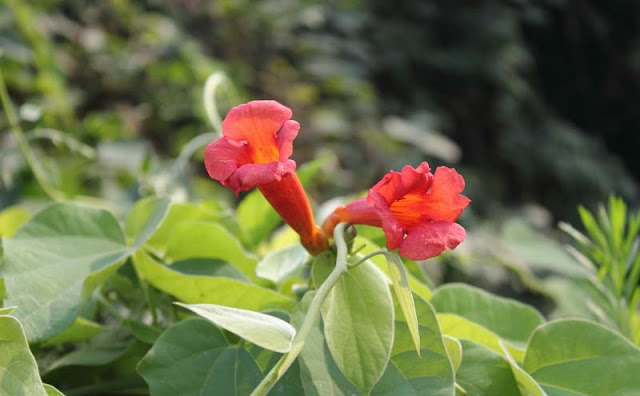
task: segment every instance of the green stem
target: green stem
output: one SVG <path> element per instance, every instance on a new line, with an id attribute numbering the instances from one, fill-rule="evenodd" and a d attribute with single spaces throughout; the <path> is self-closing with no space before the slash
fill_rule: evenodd
<path id="1" fill-rule="evenodd" d="M 377 255 L 384 254 L 388 252 L 387 248 L 383 248 L 381 249 L 376 251 L 368 254 L 360 258 L 356 262 L 348 264 L 349 269 L 355 268 L 356 267 L 373 257 Z"/>
<path id="2" fill-rule="evenodd" d="M 17 114 L 9 97 L 7 89 L 1 69 L 0 70 L 0 99 L 2 103 L 10 129 L 27 163 L 33 172 L 34 176 L 44 192 L 54 200 L 62 200 L 65 198 L 62 193 L 49 184 L 47 175 L 31 149 L 25 136 L 20 126 L 18 119 Z"/>
<path id="3" fill-rule="evenodd" d="M 334 229 L 334 238 L 337 248 L 337 254 L 336 265 L 329 276 L 317 291 L 311 303 L 304 319 L 293 341 L 292 347 L 290 351 L 282 356 L 251 394 L 251 396 L 265 396 L 283 375 L 295 360 L 302 350 L 309 334 L 316 324 L 320 316 L 321 307 L 326 297 L 342 275 L 348 269 L 347 262 L 348 249 L 344 237 L 344 231 L 347 226 L 347 223 L 341 223 Z"/>

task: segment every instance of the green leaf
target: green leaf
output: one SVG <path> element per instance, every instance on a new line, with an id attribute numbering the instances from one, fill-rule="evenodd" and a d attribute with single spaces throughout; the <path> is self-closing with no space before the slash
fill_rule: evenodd
<path id="1" fill-rule="evenodd" d="M 586 395 L 593 396 L 616 395 L 631 395 L 640 394 L 640 378 L 637 374 L 640 370 L 640 349 L 618 333 L 595 323 L 579 320 L 562 320 L 549 323 L 539 328 L 532 336 L 527 349 L 523 368 L 551 395 Z"/>
<path id="2" fill-rule="evenodd" d="M 512 253 L 519 259 L 525 262 L 530 269 L 545 271 L 550 271 L 554 273 L 561 273 L 570 276 L 587 276 L 590 274 L 589 270 L 572 257 L 561 244 L 534 231 L 523 220 L 515 219 L 505 223 L 501 234 L 505 244 Z"/>
<path id="3" fill-rule="evenodd" d="M 255 285 L 242 282 L 238 280 L 224 277 L 217 277 L 185 274 L 157 262 L 144 252 L 137 252 L 134 256 L 134 264 L 142 277 L 155 287 L 176 297 L 183 302 L 190 304 L 199 303 L 208 303 L 256 311 L 262 311 L 268 309 L 281 309 L 288 311 L 294 307 L 294 303 L 291 299 L 272 290 Z"/>
<path id="4" fill-rule="evenodd" d="M 125 355 L 130 348 L 132 348 L 133 343 L 125 343 L 119 342 L 115 344 L 87 345 L 73 351 L 50 364 L 46 369 L 44 375 L 50 372 L 63 367 L 74 366 L 88 366 L 90 367 L 103 366 L 113 362 Z"/>
<path id="5" fill-rule="evenodd" d="M 26 222 L 30 217 L 30 213 L 20 207 L 14 206 L 15 207 L 10 207 L 0 211 L 0 237 L 13 237 L 18 228 Z"/>
<path id="6" fill-rule="evenodd" d="M 517 395 L 521 394 L 514 378 L 509 364 L 502 356 L 483 346 L 467 340 L 461 340 L 461 344 L 463 348 L 463 358 L 461 366 L 456 375 L 456 382 L 465 390 L 467 395 L 472 396 L 488 396 Z"/>
<path id="7" fill-rule="evenodd" d="M 4 240 L 5 252 L 1 269 L 6 289 L 5 304 L 19 306 L 15 315 L 21 322 L 30 341 L 40 341 L 51 337 L 70 325 L 77 316 L 80 305 L 98 285 L 114 272 L 131 252 L 125 243 L 118 221 L 108 212 L 71 203 L 55 203 L 37 214 L 17 232 L 14 238 Z"/>
<path id="8" fill-rule="evenodd" d="M 395 338 L 390 362 L 383 376 L 373 389 L 372 395 L 378 396 L 385 395 L 389 396 L 400 395 L 415 396 L 427 394 L 431 396 L 451 396 L 454 392 L 454 373 L 438 324 L 435 312 L 428 302 L 420 298 L 416 298 L 415 302 L 420 332 L 421 357 L 416 354 L 413 340 L 399 305 L 399 301 L 395 298 Z"/>
<path id="9" fill-rule="evenodd" d="M 167 215 L 171 204 L 170 199 L 165 197 L 148 197 L 137 202 L 127 217 L 125 224 L 125 233 L 128 238 L 135 239 L 134 246 L 139 247 L 143 245 L 156 231 Z"/>
<path id="10" fill-rule="evenodd" d="M 182 260 L 192 258 L 215 258 L 228 262 L 233 265 L 251 279 L 256 277 L 255 273 L 257 262 L 257 258 L 253 255 L 245 251 L 239 241 L 228 231 L 221 225 L 216 223 L 194 222 L 184 222 L 175 226 L 174 232 L 169 239 L 166 252 L 167 256 L 174 260 Z"/>
<path id="11" fill-rule="evenodd" d="M 257 265 L 256 272 L 259 277 L 270 280 L 276 283 L 280 282 L 304 266 L 305 262 L 309 259 L 309 255 L 301 244 L 298 243 L 288 246 L 279 250 L 272 251 L 266 255 Z"/>
<path id="12" fill-rule="evenodd" d="M 147 246 L 151 247 L 155 252 L 162 256 L 166 250 L 168 241 L 171 235 L 175 232 L 175 228 L 181 223 L 191 221 L 203 221 L 214 220 L 217 218 L 216 213 L 203 207 L 188 203 L 174 203 L 169 206 L 168 212 L 161 222 L 152 233 L 147 241 Z M 129 214 L 125 226 L 127 236 L 134 238 L 138 235 L 140 235 L 143 228 L 144 219 L 149 219 L 155 208 L 154 202 L 156 198 L 147 198 L 137 202 Z"/>
<path id="13" fill-rule="evenodd" d="M 312 265 L 312 269 L 311 273 L 313 284 L 317 290 L 327 278 L 330 274 L 334 268 L 336 264 L 336 257 L 334 253 L 330 251 L 325 251 L 320 254 L 313 259 Z"/>
<path id="14" fill-rule="evenodd" d="M 338 396 L 344 396 L 358 394 L 357 388 L 347 380 L 337 367 L 325 342 L 325 338 L 321 321 L 318 321 L 315 327 L 309 332 L 303 349 L 298 358 L 300 365 L 300 375 L 304 389 L 304 396 L 323 396 L 327 395 Z M 314 291 L 309 291 L 303 298 L 292 314 L 292 324 L 298 328 L 302 324 L 307 310 L 315 293 Z"/>
<path id="15" fill-rule="evenodd" d="M 0 308 L 0 315 L 9 315 L 14 312 L 17 308 L 16 306 L 12 306 L 8 307 Z"/>
<path id="16" fill-rule="evenodd" d="M 463 284 L 448 284 L 437 289 L 432 296 L 431 302 L 438 313 L 450 313 L 458 315 L 480 325 L 496 334 L 503 339 L 520 348 L 524 349 L 529 338 L 535 328 L 544 322 L 542 315 L 534 308 L 517 301 L 496 296 L 478 288 Z"/>
<path id="17" fill-rule="evenodd" d="M 175 303 L 178 305 L 189 310 L 219 326 L 237 335 L 246 340 L 266 349 L 281 353 L 287 353 L 291 348 L 293 339 L 297 331 L 288 323 L 280 319 L 270 315 L 252 311 L 210 304 L 187 304 Z"/>
<path id="18" fill-rule="evenodd" d="M 138 365 L 138 372 L 149 385 L 150 393 L 155 396 L 176 396 L 219 395 L 232 396 L 249 395 L 259 382 L 261 378 L 260 370 L 249 353 L 243 349 L 228 344 L 220 330 L 208 321 L 201 319 L 188 319 L 173 326 L 162 334 L 151 349 Z"/>
<path id="19" fill-rule="evenodd" d="M 418 355 L 420 355 L 420 340 L 417 315 L 413 295 L 410 288 L 407 273 L 402 261 L 396 253 L 388 252 L 384 254 L 387 259 L 389 273 L 399 304 L 412 337 Z"/>
<path id="20" fill-rule="evenodd" d="M 254 247 L 267 238 L 267 237 L 282 221 L 278 214 L 271 206 L 258 189 L 256 189 L 247 194 L 238 205 L 236 213 L 238 222 L 243 232 L 248 247 Z"/>
<path id="21" fill-rule="evenodd" d="M 394 320 L 393 301 L 384 276 L 373 264 L 367 262 L 349 270 L 340 278 L 325 300 L 322 309 L 326 342 L 337 365 L 345 376 L 365 394 L 369 392 L 381 377 L 388 363 L 393 342 Z"/>
<path id="22" fill-rule="evenodd" d="M 47 396 L 65 396 L 63 393 L 54 387 L 50 385 L 46 384 L 44 384 L 44 388 Z"/>
<path id="23" fill-rule="evenodd" d="M 526 396 L 547 396 L 546 392 L 539 385 L 512 357 L 506 345 L 500 339 L 500 345 L 503 352 L 503 356 L 510 365 L 514 378 L 516 381 L 521 395 Z"/>
<path id="24" fill-rule="evenodd" d="M 460 341 L 448 335 L 444 335 L 443 338 L 447 353 L 451 362 L 454 372 L 457 372 L 461 364 L 462 360 L 462 347 Z"/>
<path id="25" fill-rule="evenodd" d="M 60 333 L 48 339 L 43 345 L 48 346 L 80 341 L 88 339 L 102 332 L 104 329 L 100 324 L 83 318 L 77 318 L 71 325 Z"/>
<path id="26" fill-rule="evenodd" d="M 502 354 L 502 350 L 500 346 L 500 340 L 499 336 L 482 326 L 463 317 L 453 314 L 438 314 L 438 319 L 442 333 L 460 340 L 471 340 L 488 348 L 497 353 Z M 524 357 L 524 350 L 521 350 L 510 344 L 507 344 L 508 349 L 517 361 L 522 361 Z"/>
<path id="27" fill-rule="evenodd" d="M 612 328 L 622 330 L 617 320 L 627 313 L 620 313 L 620 306 L 612 292 L 596 279 L 585 278 L 583 279 L 569 279 L 558 277 L 550 277 L 544 281 L 544 289 L 553 299 L 555 303 L 555 309 L 552 314 L 553 318 L 569 317 L 585 319 L 600 323 Z"/>
<path id="28" fill-rule="evenodd" d="M 45 396 L 47 395 L 40 378 L 37 365 L 28 345 L 25 334 L 18 320 L 14 317 L 1 315 L 0 318 L 0 394 L 10 396 Z"/>
<path id="29" fill-rule="evenodd" d="M 431 299 L 431 291 L 428 286 L 427 286 L 410 273 L 407 274 L 410 287 L 413 293 L 426 300 Z M 381 247 L 366 239 L 361 237 L 356 237 L 353 245 L 355 249 L 357 249 L 364 246 L 356 257 L 361 257 L 370 253 L 381 250 Z M 371 258 L 369 261 L 375 264 L 385 274 L 390 277 L 389 267 L 385 258 L 380 255 Z"/>

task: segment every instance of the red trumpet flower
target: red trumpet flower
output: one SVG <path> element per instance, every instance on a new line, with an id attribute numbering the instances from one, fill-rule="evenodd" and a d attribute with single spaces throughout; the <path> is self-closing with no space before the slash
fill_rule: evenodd
<path id="1" fill-rule="evenodd" d="M 288 224 L 300 235 L 302 243 L 311 254 L 316 255 L 329 248 L 327 239 L 323 232 L 315 223 L 308 198 L 295 172 L 296 162 L 289 159 L 293 151 L 293 141 L 299 132 L 299 123 L 291 119 L 292 111 L 274 100 L 254 101 L 232 108 L 222 123 L 222 137 L 209 144 L 205 151 L 205 166 L 210 177 L 218 181 L 235 192 L 236 196 L 241 192 L 257 187 L 283 219 Z"/>
<path id="2" fill-rule="evenodd" d="M 400 255 L 415 260 L 422 260 L 439 255 L 445 250 L 454 248 L 465 239 L 466 233 L 463 227 L 454 222 L 471 200 L 460 194 L 464 188 L 464 179 L 453 169 L 445 167 L 437 167 L 435 174 L 430 173 L 429 165 L 425 161 L 415 169 L 406 165 L 401 172 L 390 171 L 383 179 L 370 189 L 367 197 L 355 201 L 345 207 L 338 208 L 324 221 L 323 228 L 326 234 L 330 235 L 336 224 L 343 221 L 352 224 L 363 224 L 381 227 L 385 233 L 388 249 L 399 249 Z"/>

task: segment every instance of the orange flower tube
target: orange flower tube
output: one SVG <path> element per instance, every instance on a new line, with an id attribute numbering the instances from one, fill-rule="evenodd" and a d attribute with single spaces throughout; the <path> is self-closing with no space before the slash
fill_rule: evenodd
<path id="1" fill-rule="evenodd" d="M 400 255 L 415 260 L 422 260 L 439 255 L 447 249 L 453 249 L 466 238 L 465 228 L 454 222 L 471 200 L 460 194 L 464 188 L 464 179 L 453 169 L 445 167 L 437 167 L 435 174 L 431 173 L 428 163 L 424 162 L 416 168 L 405 166 L 401 172 L 391 171 L 379 182 L 370 189 L 367 197 L 355 201 L 346 206 L 337 209 L 324 221 L 323 231 L 329 236 L 339 222 L 346 222 L 352 224 L 362 224 L 381 227 L 385 233 L 388 249 L 399 249 Z"/>
<path id="2" fill-rule="evenodd" d="M 302 244 L 312 255 L 316 255 L 328 249 L 328 242 L 324 233 L 315 223 L 308 198 L 295 172 L 296 164 L 290 157 L 293 151 L 293 142 L 299 131 L 299 123 L 291 119 L 292 113 L 290 109 L 273 100 L 247 102 L 231 109 L 222 123 L 222 137 L 209 144 L 205 151 L 205 166 L 210 177 L 218 181 L 235 192 L 236 196 L 241 192 L 257 187 L 282 218 L 288 224 L 300 235 Z"/>

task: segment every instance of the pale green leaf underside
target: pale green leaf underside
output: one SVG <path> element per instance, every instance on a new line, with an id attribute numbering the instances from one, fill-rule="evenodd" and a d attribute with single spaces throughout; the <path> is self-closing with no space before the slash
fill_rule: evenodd
<path id="1" fill-rule="evenodd" d="M 175 303 L 185 308 L 221 327 L 259 346 L 269 350 L 281 353 L 286 353 L 291 349 L 292 341 L 295 335 L 296 331 L 290 324 L 280 319 L 273 316 L 243 309 L 234 308 L 211 304 L 189 304 Z"/>
<path id="2" fill-rule="evenodd" d="M 381 377 L 388 363 L 393 342 L 394 326 L 394 315 L 392 298 L 384 276 L 373 264 L 366 262 L 345 273 L 330 292 L 322 308 L 325 338 L 334 361 L 346 378 L 365 394 L 369 392 Z"/>

